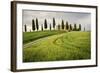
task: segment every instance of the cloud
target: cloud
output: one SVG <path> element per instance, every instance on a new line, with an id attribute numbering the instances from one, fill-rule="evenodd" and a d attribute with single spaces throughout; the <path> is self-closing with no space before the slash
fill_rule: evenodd
<path id="1" fill-rule="evenodd" d="M 23 15 L 22 13 L 23 17 L 23 25 L 26 25 L 24 24 L 31 26 L 32 24 L 32 19 L 36 20 L 36 18 L 38 18 L 39 24 L 39 25 L 44 24 L 44 19 L 47 19 L 48 25 L 51 24 L 52 24 L 53 18 L 54 16 L 57 26 L 59 23 L 60 25 L 63 18 L 65 24 L 66 21 L 70 22 L 68 23 L 73 25 L 74 23 L 78 24 L 82 24 L 82 28 L 86 27 L 87 30 L 90 30 L 91 24 L 91 14 L 89 13 L 85 13 L 71 12 L 55 12 L 51 11 L 53 12 L 49 11 L 36 11 L 32 10 L 34 11 L 30 10 L 23 10 Z"/>

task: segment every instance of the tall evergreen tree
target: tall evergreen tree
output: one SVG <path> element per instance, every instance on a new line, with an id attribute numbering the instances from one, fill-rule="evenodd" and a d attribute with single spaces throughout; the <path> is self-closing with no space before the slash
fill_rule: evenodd
<path id="1" fill-rule="evenodd" d="M 51 23 L 50 25 L 50 31 L 51 29 Z"/>
<path id="2" fill-rule="evenodd" d="M 39 27 L 38 23 L 38 19 L 36 17 L 36 26 L 38 32 Z"/>
<path id="3" fill-rule="evenodd" d="M 64 21 L 62 19 L 62 29 L 64 29 Z"/>
<path id="4" fill-rule="evenodd" d="M 25 26 L 25 32 L 27 32 L 27 27 L 25 23 L 24 28 Z"/>
<path id="5" fill-rule="evenodd" d="M 41 31 L 43 31 L 43 24 L 41 24 Z"/>
<path id="6" fill-rule="evenodd" d="M 35 28 L 35 22 L 33 18 L 32 23 L 32 29 L 34 32 Z"/>
<path id="7" fill-rule="evenodd" d="M 58 30 L 60 30 L 60 24 L 58 24 Z"/>
<path id="8" fill-rule="evenodd" d="M 47 29 L 47 20 L 45 18 L 44 24 L 44 28 Z"/>
<path id="9" fill-rule="evenodd" d="M 79 24 L 79 31 L 81 31 L 81 24 Z"/>
<path id="10" fill-rule="evenodd" d="M 66 30 L 70 29 L 69 28 L 68 22 L 66 22 Z"/>
<path id="11" fill-rule="evenodd" d="M 72 29 L 72 25 L 70 23 L 70 32 Z"/>
<path id="12" fill-rule="evenodd" d="M 72 30 L 77 31 L 77 27 L 75 23 L 74 25 L 74 29 Z"/>
<path id="13" fill-rule="evenodd" d="M 55 18 L 53 18 L 53 27 L 55 30 L 56 21 L 55 23 Z"/>
<path id="14" fill-rule="evenodd" d="M 84 30 L 85 32 L 85 28 L 84 26 Z"/>

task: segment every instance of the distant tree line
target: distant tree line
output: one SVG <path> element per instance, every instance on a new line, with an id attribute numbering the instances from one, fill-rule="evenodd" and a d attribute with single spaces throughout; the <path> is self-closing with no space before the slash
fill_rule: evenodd
<path id="1" fill-rule="evenodd" d="M 66 20 L 66 23 L 64 25 L 64 20 L 63 20 L 60 22 L 62 23 L 57 25 L 54 17 L 53 19 L 53 23 L 48 25 L 47 20 L 47 19 L 44 20 L 44 24 L 41 24 L 41 31 L 45 30 L 45 29 L 49 28 L 49 30 L 52 30 L 53 27 L 53 30 L 62 30 L 73 31 L 81 31 L 81 24 L 79 24 L 78 28 L 76 24 L 75 23 L 73 27 L 71 23 L 70 25 Z M 38 19 L 37 17 L 36 20 L 32 19 L 32 29 L 33 31 L 37 30 L 38 32 L 39 28 Z M 24 27 L 26 33 L 27 31 L 27 25 L 25 23 Z M 57 29 L 56 28 L 57 26 Z M 85 28 L 84 29 L 85 31 Z"/>

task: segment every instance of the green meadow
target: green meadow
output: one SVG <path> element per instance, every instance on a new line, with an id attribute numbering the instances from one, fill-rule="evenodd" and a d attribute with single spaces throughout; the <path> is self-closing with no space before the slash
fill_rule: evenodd
<path id="1" fill-rule="evenodd" d="M 32 62 L 47 61 L 56 61 L 71 60 L 75 60 L 90 59 L 91 57 L 91 40 L 90 36 L 91 36 L 90 32 L 82 31 L 73 31 L 69 32 L 65 31 L 51 30 L 53 31 L 45 31 L 29 32 L 23 32 L 23 62 Z"/>

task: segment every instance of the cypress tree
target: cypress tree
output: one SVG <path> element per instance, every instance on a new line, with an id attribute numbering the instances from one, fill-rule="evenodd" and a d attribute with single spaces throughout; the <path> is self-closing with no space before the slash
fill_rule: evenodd
<path id="1" fill-rule="evenodd" d="M 56 26 L 55 19 L 55 18 L 53 18 L 53 27 L 55 30 L 55 24 Z"/>
<path id="2" fill-rule="evenodd" d="M 45 18 L 44 24 L 44 28 L 47 29 L 47 20 Z"/>
<path id="3" fill-rule="evenodd" d="M 41 24 L 41 29 L 43 32 L 43 24 Z"/>
<path id="4" fill-rule="evenodd" d="M 51 23 L 50 25 L 50 31 L 51 29 Z"/>
<path id="5" fill-rule="evenodd" d="M 68 30 L 69 29 L 68 22 L 66 22 L 66 30 Z"/>
<path id="6" fill-rule="evenodd" d="M 85 28 L 84 26 L 84 30 L 85 32 Z"/>
<path id="7" fill-rule="evenodd" d="M 74 29 L 72 30 L 77 31 L 77 27 L 75 23 L 74 25 Z"/>
<path id="8" fill-rule="evenodd" d="M 62 19 L 62 29 L 64 29 L 64 21 Z"/>
<path id="9" fill-rule="evenodd" d="M 35 28 L 35 22 L 33 18 L 32 23 L 32 29 L 34 32 Z"/>
<path id="10" fill-rule="evenodd" d="M 70 23 L 70 32 L 72 29 L 72 25 Z"/>
<path id="11" fill-rule="evenodd" d="M 81 31 L 81 24 L 79 24 L 79 31 Z"/>
<path id="12" fill-rule="evenodd" d="M 25 26 L 25 32 L 27 32 L 27 27 L 25 23 L 24 28 Z"/>
<path id="13" fill-rule="evenodd" d="M 38 19 L 36 17 L 36 26 L 38 32 L 39 27 L 38 23 Z"/>

